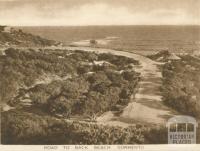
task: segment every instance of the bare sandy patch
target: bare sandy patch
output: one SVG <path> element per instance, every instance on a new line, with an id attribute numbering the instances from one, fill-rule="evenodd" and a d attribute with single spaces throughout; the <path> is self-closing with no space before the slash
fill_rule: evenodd
<path id="1" fill-rule="evenodd" d="M 170 115 L 169 111 L 162 110 L 151 108 L 136 102 L 132 102 L 125 108 L 123 113 L 122 113 L 121 117 L 132 119 L 136 119 L 134 120 L 139 121 L 146 123 L 147 121 L 147 123 L 164 124 L 166 121 L 167 120 L 161 117 L 163 116 Z"/>

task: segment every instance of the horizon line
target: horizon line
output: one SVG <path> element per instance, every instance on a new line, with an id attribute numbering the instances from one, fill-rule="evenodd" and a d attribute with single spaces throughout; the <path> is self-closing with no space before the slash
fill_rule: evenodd
<path id="1" fill-rule="evenodd" d="M 147 24 L 149 25 L 145 24 L 137 24 L 127 25 L 121 24 L 123 25 L 0 25 L 3 26 L 20 27 L 83 27 L 98 26 L 200 26 L 200 24 L 159 24 L 161 25 L 157 24 Z"/>

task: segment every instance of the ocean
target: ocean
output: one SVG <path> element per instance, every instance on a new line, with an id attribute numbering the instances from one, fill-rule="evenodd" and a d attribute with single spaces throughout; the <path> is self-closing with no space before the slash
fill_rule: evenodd
<path id="1" fill-rule="evenodd" d="M 59 41 L 67 45 L 71 45 L 75 42 L 87 41 L 92 39 L 99 40 L 99 46 L 102 47 L 111 48 L 120 50 L 137 51 L 150 51 L 169 50 L 175 52 L 188 52 L 193 51 L 200 50 L 200 26 L 66 26 L 48 27 L 44 26 L 40 27 L 16 27 L 23 29 L 23 31 L 38 35 L 42 37 L 54 40 Z"/>

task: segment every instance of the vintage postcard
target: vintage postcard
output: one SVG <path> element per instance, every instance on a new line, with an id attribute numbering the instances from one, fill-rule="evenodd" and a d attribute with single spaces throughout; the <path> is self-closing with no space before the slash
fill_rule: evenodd
<path id="1" fill-rule="evenodd" d="M 8 151 L 69 150 L 83 150 L 87 151 L 100 150 L 179 150 L 200 150 L 200 127 L 199 123 L 200 119 L 200 0 L 0 0 L 0 101 L 1 151 Z"/>

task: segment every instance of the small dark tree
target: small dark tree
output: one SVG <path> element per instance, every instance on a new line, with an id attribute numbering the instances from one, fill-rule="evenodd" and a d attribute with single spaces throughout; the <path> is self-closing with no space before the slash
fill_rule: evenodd
<path id="1" fill-rule="evenodd" d="M 91 39 L 90 42 L 91 45 L 97 45 L 97 41 L 95 39 Z"/>

